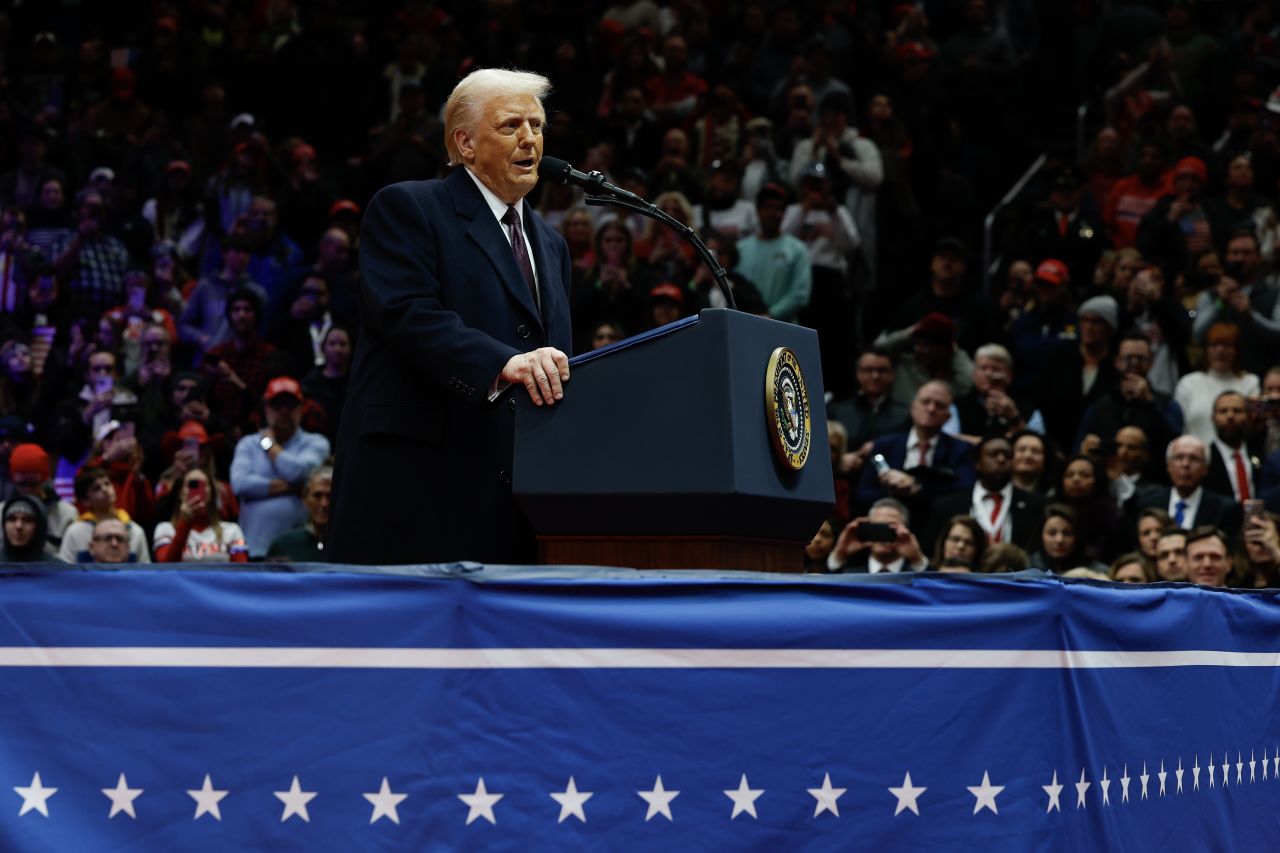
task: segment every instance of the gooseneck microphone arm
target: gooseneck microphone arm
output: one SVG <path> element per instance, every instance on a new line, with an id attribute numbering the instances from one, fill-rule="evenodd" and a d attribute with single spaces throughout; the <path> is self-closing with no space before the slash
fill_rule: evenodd
<path id="1" fill-rule="evenodd" d="M 736 302 L 725 271 L 693 228 L 680 222 L 650 202 L 624 189 L 608 183 L 600 172 L 583 173 L 575 169 L 565 161 L 545 155 L 541 160 L 539 172 L 549 178 L 563 184 L 573 183 L 587 190 L 585 201 L 588 206 L 608 206 L 626 209 L 662 223 L 673 229 L 695 249 L 704 264 L 711 273 L 729 308 L 737 310 Z"/>

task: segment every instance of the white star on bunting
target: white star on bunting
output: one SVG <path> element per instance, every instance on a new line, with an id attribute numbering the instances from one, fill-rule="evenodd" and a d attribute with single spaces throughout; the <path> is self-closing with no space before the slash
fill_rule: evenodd
<path id="1" fill-rule="evenodd" d="M 37 811 L 45 817 L 49 818 L 48 799 L 57 792 L 58 788 L 47 788 L 43 786 L 38 770 L 34 775 L 30 786 L 14 786 L 14 791 L 22 797 L 23 801 L 19 814 L 20 817 L 33 810 Z"/>
<path id="2" fill-rule="evenodd" d="M 363 793 L 362 795 L 373 807 L 370 823 L 371 824 L 384 817 L 388 818 L 392 823 L 399 825 L 397 806 L 406 799 L 408 795 L 403 793 L 398 794 L 391 791 L 388 778 L 384 775 L 379 791 L 374 793 Z"/>
<path id="3" fill-rule="evenodd" d="M 1221 764 L 1223 788 L 1227 787 L 1229 779 L 1229 766 L 1227 754 L 1224 751 L 1224 756 L 1222 766 Z"/>
<path id="4" fill-rule="evenodd" d="M 1122 790 L 1122 803 L 1127 803 L 1129 800 L 1129 784 L 1131 780 L 1127 773 L 1127 764 L 1124 765 L 1120 779 Z"/>
<path id="5" fill-rule="evenodd" d="M 1195 757 L 1195 761 L 1192 768 L 1193 776 L 1193 790 L 1199 790 L 1199 779 L 1201 767 L 1198 764 L 1198 753 Z"/>
<path id="6" fill-rule="evenodd" d="M 1109 790 L 1112 780 L 1108 778 L 1106 766 L 1104 764 L 1104 771 L 1100 781 L 1100 785 L 1102 793 L 1102 802 L 1104 806 L 1109 805 Z"/>
<path id="7" fill-rule="evenodd" d="M 1262 778 L 1265 782 L 1268 777 L 1268 766 L 1269 762 L 1264 749 L 1264 757 L 1261 762 L 1262 768 Z"/>
<path id="8" fill-rule="evenodd" d="M 902 787 L 890 787 L 888 791 L 897 798 L 897 805 L 894 813 L 895 817 L 903 811 L 907 809 L 919 816 L 918 801 L 920 795 L 928 789 L 924 787 L 913 787 L 910 773 L 906 771 Z"/>
<path id="9" fill-rule="evenodd" d="M 210 774 L 205 775 L 202 789 L 187 790 L 188 795 L 196 801 L 196 809 L 193 819 L 199 819 L 202 815 L 209 814 L 216 820 L 221 821 L 219 802 L 230 793 L 226 790 L 215 790 L 212 786 Z"/>
<path id="10" fill-rule="evenodd" d="M 1249 781 L 1251 784 L 1256 782 L 1256 764 L 1255 751 L 1251 749 L 1251 759 L 1248 764 L 1250 771 L 1250 776 Z"/>
<path id="11" fill-rule="evenodd" d="M 653 789 L 649 791 L 636 791 L 638 795 L 648 803 L 648 809 L 645 818 L 646 822 L 656 815 L 661 814 L 672 822 L 673 818 L 670 808 L 671 802 L 679 795 L 680 791 L 668 791 L 664 789 L 661 776 L 657 775 Z"/>
<path id="12" fill-rule="evenodd" d="M 1273 778 L 1280 780 L 1280 748 L 1275 748 L 1273 760 L 1274 761 L 1273 774 Z"/>
<path id="13" fill-rule="evenodd" d="M 1004 790 L 1004 786 L 995 786 L 991 785 L 988 772 L 984 770 L 984 775 L 981 786 L 970 786 L 966 789 L 975 796 L 975 803 L 973 814 L 977 814 L 982 808 L 989 808 L 994 814 L 998 814 L 996 797 Z"/>
<path id="14" fill-rule="evenodd" d="M 1211 757 L 1207 766 L 1209 781 L 1209 788 L 1215 788 L 1215 774 L 1216 770 Z"/>
<path id="15" fill-rule="evenodd" d="M 1241 753 L 1238 751 L 1237 761 L 1235 765 L 1236 771 L 1236 784 L 1239 785 L 1242 783 L 1242 778 L 1243 762 Z"/>
<path id="16" fill-rule="evenodd" d="M 846 788 L 832 788 L 829 773 L 825 774 L 822 788 L 814 789 L 807 789 L 808 793 L 815 798 L 816 803 L 813 817 L 817 817 L 825 811 L 830 811 L 837 819 L 839 815 L 837 800 L 846 792 Z"/>
<path id="17" fill-rule="evenodd" d="M 1048 796 L 1048 802 L 1046 808 L 1046 813 L 1055 810 L 1061 812 L 1060 801 L 1060 796 L 1064 786 L 1058 782 L 1055 768 L 1051 783 L 1048 785 L 1041 786 Z"/>
<path id="18" fill-rule="evenodd" d="M 302 790 L 300 784 L 298 776 L 294 774 L 289 790 L 273 792 L 276 797 L 285 805 L 281 818 L 282 823 L 294 815 L 309 823 L 309 814 L 306 805 L 317 796 L 317 792 L 307 792 Z"/>
<path id="19" fill-rule="evenodd" d="M 1159 796 L 1164 797 L 1166 794 L 1166 785 L 1167 773 L 1164 766 L 1164 761 L 1162 758 L 1161 763 L 1160 771 L 1157 775 L 1160 783 L 1159 792 Z"/>
<path id="20" fill-rule="evenodd" d="M 111 807 L 109 815 L 109 819 L 124 811 L 130 818 L 136 819 L 136 814 L 134 808 L 134 801 L 143 793 L 143 789 L 130 789 L 127 784 L 125 773 L 120 773 L 116 788 L 108 789 L 101 789 L 102 793 L 111 801 Z"/>
<path id="21" fill-rule="evenodd" d="M 479 777 L 474 793 L 456 795 L 469 809 L 465 825 L 469 825 L 478 818 L 482 817 L 493 825 L 497 825 L 493 806 L 506 795 L 500 793 L 492 794 L 487 791 L 483 777 Z"/>
<path id="22" fill-rule="evenodd" d="M 755 801 L 764 793 L 764 789 L 750 789 L 745 773 L 741 777 L 739 787 L 735 789 L 722 791 L 734 803 L 731 815 L 731 820 L 736 818 L 740 813 L 747 813 L 754 819 L 759 819 L 755 807 Z"/>
<path id="23" fill-rule="evenodd" d="M 577 817 L 582 823 L 586 822 L 584 803 L 593 796 L 593 792 L 578 792 L 575 780 L 572 775 L 564 792 L 550 792 L 550 797 L 556 801 L 561 807 L 557 823 L 561 823 L 571 816 Z"/>
<path id="24" fill-rule="evenodd" d="M 1092 783 L 1085 780 L 1085 769 L 1082 767 L 1079 781 L 1075 785 L 1077 793 L 1077 809 L 1086 808 L 1086 794 L 1088 789 Z"/>
<path id="25" fill-rule="evenodd" d="M 1178 766 L 1175 772 L 1176 780 L 1176 792 L 1180 794 L 1183 792 L 1183 777 L 1185 772 L 1182 766 L 1180 755 L 1179 757 Z"/>
<path id="26" fill-rule="evenodd" d="M 1143 765 L 1143 771 L 1139 778 L 1141 783 L 1141 790 L 1140 799 L 1144 800 L 1148 798 L 1148 782 L 1150 777 L 1147 771 L 1146 765 L 1144 760 Z"/>

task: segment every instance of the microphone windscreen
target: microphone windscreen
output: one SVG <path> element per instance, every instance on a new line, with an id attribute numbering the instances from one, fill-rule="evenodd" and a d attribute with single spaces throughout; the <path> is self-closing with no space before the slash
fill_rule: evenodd
<path id="1" fill-rule="evenodd" d="M 542 156 L 539 166 L 539 173 L 547 177 L 555 180 L 561 183 L 566 183 L 571 169 L 570 164 L 565 161 L 555 157 L 549 156 Z"/>

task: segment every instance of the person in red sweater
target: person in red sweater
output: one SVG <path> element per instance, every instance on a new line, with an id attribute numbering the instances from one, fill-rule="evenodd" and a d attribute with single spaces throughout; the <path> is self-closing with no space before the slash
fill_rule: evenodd
<path id="1" fill-rule="evenodd" d="M 1136 246 L 1138 227 L 1142 219 L 1154 206 L 1160 197 L 1173 191 L 1163 145 L 1151 139 L 1140 146 L 1136 170 L 1134 174 L 1120 179 L 1115 182 L 1105 203 L 1103 214 L 1105 223 L 1117 249 Z"/>

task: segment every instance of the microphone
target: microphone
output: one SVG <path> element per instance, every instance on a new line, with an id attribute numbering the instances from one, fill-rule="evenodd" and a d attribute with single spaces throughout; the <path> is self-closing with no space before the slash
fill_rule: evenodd
<path id="1" fill-rule="evenodd" d="M 540 162 L 539 172 L 548 178 L 562 184 L 572 184 L 582 187 L 592 194 L 606 194 L 645 204 L 649 204 L 633 193 L 605 181 L 603 174 L 597 171 L 586 173 L 575 169 L 566 161 L 550 156 L 543 156 Z"/>

